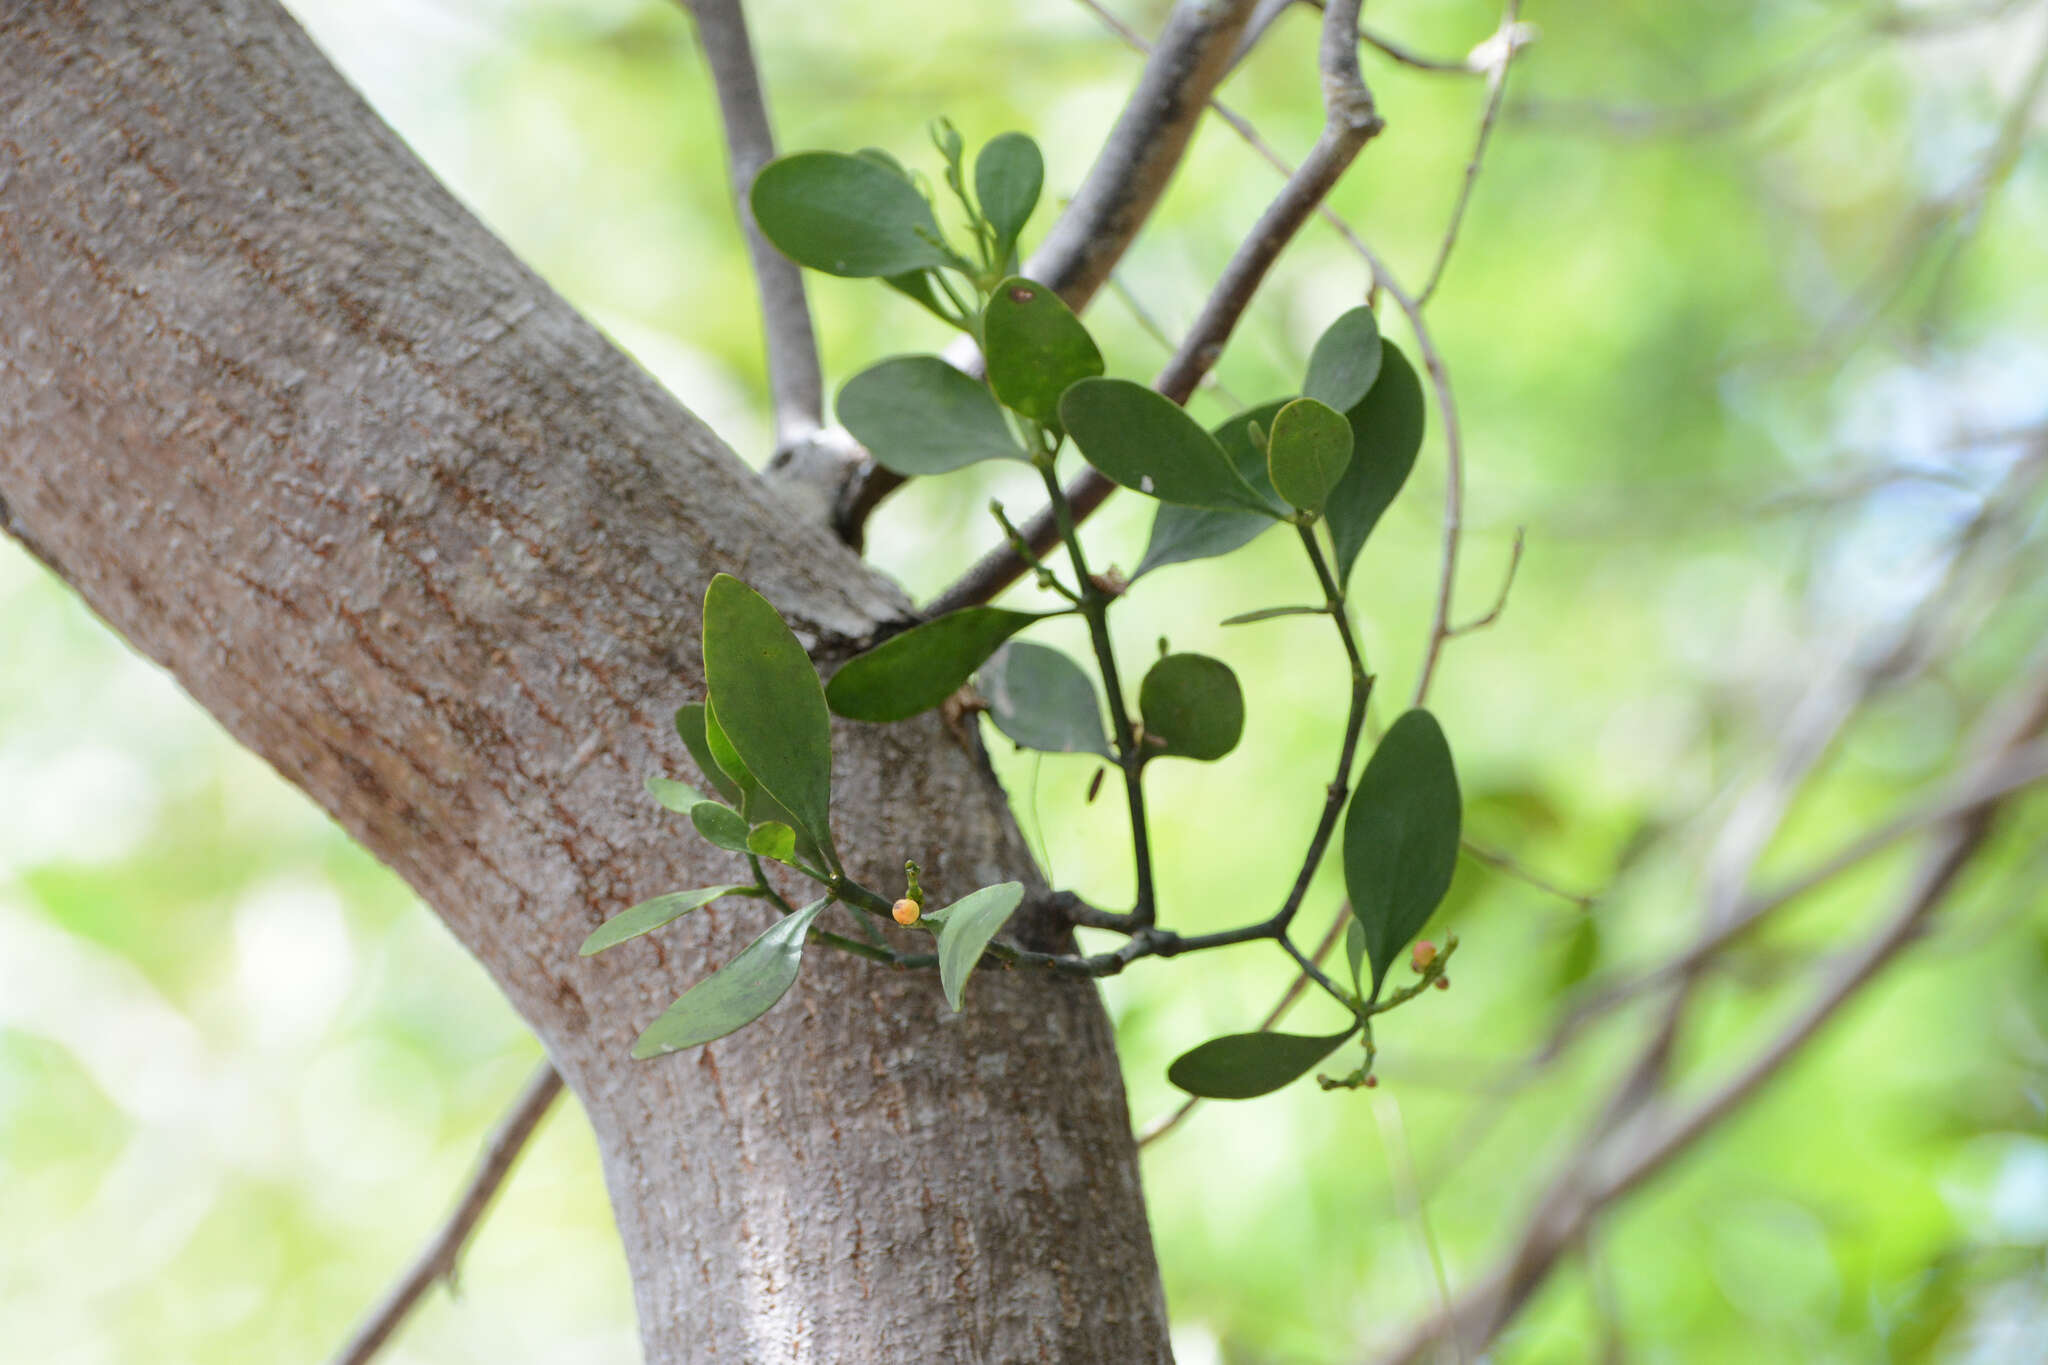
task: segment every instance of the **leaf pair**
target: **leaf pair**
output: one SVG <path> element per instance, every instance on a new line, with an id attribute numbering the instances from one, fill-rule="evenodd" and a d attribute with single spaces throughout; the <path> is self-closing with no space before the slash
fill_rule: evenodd
<path id="1" fill-rule="evenodd" d="M 1034 453 L 1021 444 L 1002 412 L 1004 406 L 1042 426 L 1057 427 L 1059 397 L 1073 382 L 1103 373 L 1103 357 L 1081 323 L 1050 288 L 1015 276 L 996 286 L 980 319 L 988 381 L 985 385 L 935 355 L 914 355 L 889 358 L 858 374 L 842 387 L 836 404 L 839 421 L 885 467 L 906 477 L 942 474 L 991 459 L 1032 460 Z"/>

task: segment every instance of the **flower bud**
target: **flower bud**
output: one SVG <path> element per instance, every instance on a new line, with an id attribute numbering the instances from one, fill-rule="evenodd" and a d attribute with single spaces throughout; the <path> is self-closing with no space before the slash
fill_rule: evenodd
<path id="1" fill-rule="evenodd" d="M 1443 976 L 1436 979 L 1434 983 L 1436 989 L 1443 990 L 1448 990 L 1450 986 L 1450 982 L 1448 976 Z"/>
<path id="2" fill-rule="evenodd" d="M 1435 961 L 1438 955 L 1438 949 L 1431 940 L 1418 940 L 1413 946 L 1411 952 L 1411 963 L 1413 970 L 1419 974 L 1426 972 Z"/>

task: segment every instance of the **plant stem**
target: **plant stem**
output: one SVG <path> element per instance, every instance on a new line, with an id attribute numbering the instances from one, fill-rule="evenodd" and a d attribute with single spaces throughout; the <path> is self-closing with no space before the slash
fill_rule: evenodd
<path id="1" fill-rule="evenodd" d="M 1148 929 L 1155 921 L 1154 879 L 1148 825 L 1142 789 L 1143 755 L 1129 718 L 1107 627 L 1107 606 L 1112 599 L 1097 584 L 1089 572 L 1069 508 L 1049 454 L 1036 460 L 1080 587 L 1079 607 L 1086 619 L 1108 700 L 1119 767 L 1123 772 L 1131 823 L 1137 884 L 1136 899 L 1129 919 L 1132 929 Z"/>
<path id="2" fill-rule="evenodd" d="M 1351 671 L 1351 699 L 1336 775 L 1328 787 L 1325 805 L 1297 877 L 1285 903 L 1269 923 L 1276 935 L 1283 935 L 1297 913 L 1325 853 L 1349 791 L 1349 782 L 1373 684 L 1350 624 L 1344 589 L 1336 580 L 1316 540 L 1312 525 L 1297 525 L 1298 533 L 1324 592 L 1326 610 L 1335 624 Z"/>

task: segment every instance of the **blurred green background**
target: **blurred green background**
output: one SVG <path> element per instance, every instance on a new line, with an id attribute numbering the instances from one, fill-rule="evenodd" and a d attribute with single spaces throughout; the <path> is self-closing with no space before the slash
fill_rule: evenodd
<path id="1" fill-rule="evenodd" d="M 1670 951 L 1697 922 L 1703 810 L 1760 759 L 1821 662 L 1896 622 L 1947 568 L 1956 536 L 2048 422 L 2048 159 L 2014 107 L 2048 39 L 2047 5 L 1589 1 L 1526 8 L 1542 36 L 1514 68 L 1508 105 L 1431 319 L 1459 398 L 1470 470 L 1460 616 L 1491 602 L 1519 525 L 1529 550 L 1502 621 L 1452 646 L 1432 702 L 1458 750 L 1472 836 L 1591 901 L 1590 908 L 1467 860 L 1437 926 L 1462 935 L 1454 987 L 1386 1021 L 1378 1092 L 1205 1106 L 1144 1159 L 1183 1364 L 1355 1361 L 1417 1314 L 1484 1270 L 1648 1016 L 1625 1011 L 1555 1067 L 1522 1071 L 1583 982 Z M 0 549 L 0 1358 L 30 1362 L 265 1362 L 322 1359 L 432 1227 L 539 1051 L 481 973 L 409 894 L 9 544 Z M 1497 1348 L 1498 1361 L 2048 1361 L 2048 860 L 2041 807 L 2022 808 L 1927 940 L 1737 1118 L 1603 1224 Z M 757 464 L 767 455 L 758 321 L 728 204 L 712 99 L 680 8 L 657 0 L 293 0 L 294 12 L 427 162 L 544 275 Z M 930 171 L 923 121 L 948 114 L 971 142 L 1022 127 L 1046 147 L 1051 197 L 1077 184 L 1139 64 L 1072 0 L 815 7 L 758 0 L 752 16 L 785 147 L 879 145 Z M 1286 882 L 1343 718 L 1341 661 L 1313 619 L 1222 631 L 1229 613 L 1300 598 L 1308 578 L 1279 536 L 1228 559 L 1147 578 L 1123 610 L 1121 646 L 1141 658 L 1159 634 L 1237 665 L 1251 704 L 1246 743 L 1221 765 L 1178 764 L 1155 785 L 1165 907 L 1178 926 L 1234 924 Z M 553 1115 L 466 1259 L 459 1298 L 436 1293 L 386 1360 L 633 1362 L 631 1299 L 587 1128 L 568 1104 Z M 1973 715 L 2048 630 L 2039 505 L 2016 512 L 1944 660 L 1867 710 L 1765 861 L 1796 869 L 1941 780 Z M 1388 126 L 1332 201 L 1414 285 L 1426 274 L 1476 131 L 1485 85 L 1365 57 Z M 1813 900 L 1731 959 L 1685 1048 L 1688 1072 L 1712 1077 L 1761 1037 L 1827 952 L 1879 914 L 1906 861 L 1893 854 Z M 1175 337 L 1278 179 L 1213 121 L 1120 278 Z M 1201 1038 L 1254 1025 L 1289 977 L 1254 953 L 1160 963 L 1109 982 L 1137 1123 L 1173 1106 L 1165 1062 Z M 1390 699 L 1411 685 L 1434 591 L 1444 474 L 1440 430 L 1358 568 L 1366 643 Z M 1320 326 L 1364 296 L 1364 270 L 1333 233 L 1311 224 L 1256 302 L 1217 375 L 1245 403 L 1287 393 Z M 871 556 L 924 596 L 990 543 L 989 496 L 1032 510 L 1031 477 L 968 472 L 908 489 L 873 523 Z M 1114 904 L 1130 893 L 1114 803 L 1083 804 L 1084 758 L 999 759 L 1056 880 Z M 1224 92 L 1290 158 L 1315 138 L 1314 11 L 1293 10 Z M 868 284 L 811 280 L 832 384 L 878 356 L 942 344 L 937 323 Z M 1495 31 L 1493 5 L 1387 0 L 1368 22 L 1422 51 L 1457 57 Z M 1090 313 L 1114 373 L 1149 376 L 1166 351 L 1109 293 Z M 1087 531 L 1095 559 L 1135 564 L 1149 514 L 1116 501 Z M 1320 930 L 1340 894 L 1330 875 L 1305 912 Z M 1155 33 L 1166 3 L 1119 10 Z"/>

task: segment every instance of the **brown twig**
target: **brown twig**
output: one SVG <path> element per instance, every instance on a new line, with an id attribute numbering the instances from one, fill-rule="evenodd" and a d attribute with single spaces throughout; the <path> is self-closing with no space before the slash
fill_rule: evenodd
<path id="1" fill-rule="evenodd" d="M 1510 557 L 1499 593 L 1492 607 L 1484 614 L 1466 623 L 1451 628 L 1447 634 L 1448 638 L 1455 638 L 1489 627 L 1497 622 L 1503 613 L 1523 555 L 1526 527 L 1518 526 L 1514 535 Z"/>
<path id="2" fill-rule="evenodd" d="M 1531 32 L 1519 22 L 1520 0 L 1510 0 L 1495 37 L 1475 50 L 1467 65 L 1487 71 L 1487 96 L 1472 155 L 1466 165 L 1454 206 L 1431 270 L 1416 300 L 1425 307 L 1436 291 L 1456 243 L 1486 151 L 1502 107 L 1509 70 L 1518 51 L 1531 40 Z"/>
<path id="3" fill-rule="evenodd" d="M 391 1336 L 436 1281 L 454 1283 L 459 1256 L 524 1147 L 562 1089 L 562 1078 L 551 1062 L 543 1061 L 488 1139 L 469 1182 L 453 1210 L 410 1265 L 333 1359 L 332 1365 L 365 1365 Z"/>

